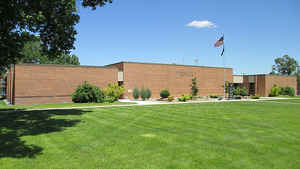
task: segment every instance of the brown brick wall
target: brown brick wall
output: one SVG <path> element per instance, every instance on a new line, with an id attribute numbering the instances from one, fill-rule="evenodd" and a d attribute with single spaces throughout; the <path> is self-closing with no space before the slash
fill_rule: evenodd
<path id="1" fill-rule="evenodd" d="M 103 89 L 108 85 L 106 84 L 113 82 L 117 82 L 117 74 L 118 70 L 115 68 L 93 67 L 83 66 L 70 66 L 48 65 L 16 65 L 15 95 L 15 104 L 35 104 L 58 103 L 71 102 L 71 95 L 80 83 L 81 84 L 84 80 Z"/>
<path id="2" fill-rule="evenodd" d="M 297 77 L 295 76 L 286 76 L 270 75 L 266 75 L 266 85 L 265 89 L 266 95 L 264 96 L 268 96 L 272 88 L 275 84 L 279 86 L 280 87 L 291 87 L 295 89 L 296 92 L 297 90 Z"/>
<path id="3" fill-rule="evenodd" d="M 7 78 L 6 91 L 6 99 L 11 103 L 12 103 L 12 99 L 11 95 L 12 93 L 11 81 L 12 73 L 13 69 L 11 67 L 10 70 L 7 74 Z"/>
<path id="4" fill-rule="evenodd" d="M 268 96 L 273 86 L 276 84 L 280 87 L 288 87 L 286 86 L 293 87 L 296 92 L 297 85 L 297 77 L 295 76 L 288 76 L 270 75 L 255 75 L 256 86 L 255 95 L 264 96 Z M 249 90 L 249 86 L 248 75 L 245 75 L 243 79 L 243 85 L 247 87 Z"/>
<path id="5" fill-rule="evenodd" d="M 140 89 L 143 85 L 146 89 L 147 88 L 151 89 L 153 98 L 160 98 L 160 91 L 163 89 L 168 89 L 172 96 L 179 96 L 182 94 L 189 94 L 191 86 L 191 79 L 196 76 L 199 90 L 198 95 L 201 96 L 207 96 L 211 94 L 223 95 L 224 91 L 223 84 L 224 86 L 224 69 L 222 68 L 203 67 L 195 66 L 184 66 L 178 65 L 158 64 L 136 63 L 129 63 L 125 62 L 123 66 L 124 72 L 124 86 L 126 90 L 125 96 L 129 96 L 129 98 L 132 98 L 132 93 L 129 93 L 128 90 L 133 90 L 136 86 Z M 226 81 L 233 82 L 232 69 L 225 69 L 226 73 Z"/>
<path id="6" fill-rule="evenodd" d="M 266 75 L 257 75 L 256 78 L 256 95 L 261 96 L 268 96 L 268 92 L 266 90 Z"/>
<path id="7" fill-rule="evenodd" d="M 105 67 L 114 67 L 118 69 L 119 71 L 123 71 L 124 67 L 124 65 L 121 61 L 121 63 L 117 63 L 108 65 Z"/>

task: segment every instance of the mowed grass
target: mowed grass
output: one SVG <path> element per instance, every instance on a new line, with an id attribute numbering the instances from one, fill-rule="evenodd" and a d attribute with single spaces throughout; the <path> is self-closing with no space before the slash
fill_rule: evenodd
<path id="1" fill-rule="evenodd" d="M 296 104 L 289 105 L 285 104 L 277 104 L 269 102 L 226 102 L 221 103 L 211 103 L 143 106 L 91 109 L 36 111 L 5 113 L 0 113 L 1 136 L 0 143 L 0 168 L 32 168 L 41 168 L 45 169 L 63 168 L 82 169 L 80 168 L 127 169 L 192 169 L 196 168 L 213 169 L 298 169 L 300 165 L 300 105 Z"/>
<path id="2" fill-rule="evenodd" d="M 5 106 L 6 106 L 5 102 L 2 100 L 0 100 L 0 107 Z"/>
<path id="3" fill-rule="evenodd" d="M 296 95 L 298 96 L 279 96 L 277 97 L 290 98 L 300 98 L 300 95 Z"/>
<path id="4" fill-rule="evenodd" d="M 285 103 L 299 103 L 300 105 L 300 98 L 296 99 L 287 99 L 273 100 L 267 100 L 270 102 Z"/>
<path id="5" fill-rule="evenodd" d="M 53 104 L 48 104 L 30 105 L 6 105 L 3 100 L 0 100 L 0 111 L 12 110 L 17 109 L 22 109 L 26 110 L 31 109 L 39 109 L 56 108 L 63 108 L 80 107 L 98 106 L 116 105 L 132 104 L 136 104 L 134 103 L 130 102 L 117 102 L 119 101 L 112 103 L 107 103 L 109 102 L 101 103 L 71 103 Z"/>

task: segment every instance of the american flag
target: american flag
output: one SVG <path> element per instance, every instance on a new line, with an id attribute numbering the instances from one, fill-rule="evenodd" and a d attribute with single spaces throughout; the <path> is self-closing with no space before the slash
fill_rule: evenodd
<path id="1" fill-rule="evenodd" d="M 218 47 L 224 45 L 224 36 L 222 36 L 219 40 L 218 39 L 214 45 L 214 47 Z"/>

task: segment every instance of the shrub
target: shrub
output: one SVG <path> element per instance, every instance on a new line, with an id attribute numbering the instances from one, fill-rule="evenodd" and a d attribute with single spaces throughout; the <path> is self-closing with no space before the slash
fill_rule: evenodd
<path id="1" fill-rule="evenodd" d="M 146 98 L 149 99 L 151 98 L 152 94 L 151 90 L 148 88 L 146 90 Z"/>
<path id="2" fill-rule="evenodd" d="M 136 101 L 140 96 L 140 93 L 138 89 L 139 88 L 134 88 L 133 92 L 133 96 Z"/>
<path id="3" fill-rule="evenodd" d="M 269 95 L 270 97 L 274 97 L 279 96 L 280 88 L 275 84 L 271 90 Z"/>
<path id="4" fill-rule="evenodd" d="M 260 96 L 255 96 L 257 95 L 250 97 L 253 99 L 260 99 Z"/>
<path id="5" fill-rule="evenodd" d="M 287 95 L 291 96 L 295 96 L 295 89 L 291 87 L 286 87 L 285 90 Z"/>
<path id="6" fill-rule="evenodd" d="M 121 86 L 120 86 L 116 83 L 109 83 L 107 88 L 104 89 L 104 92 L 107 97 L 110 97 L 114 99 L 114 101 L 117 101 L 124 92 L 126 90 Z"/>
<path id="7" fill-rule="evenodd" d="M 214 94 L 209 95 L 210 98 L 218 98 L 218 95 Z"/>
<path id="8" fill-rule="evenodd" d="M 279 95 L 287 95 L 285 91 L 285 88 L 284 87 L 280 87 Z"/>
<path id="9" fill-rule="evenodd" d="M 147 96 L 147 92 L 145 88 L 143 86 L 140 92 L 140 93 L 142 100 L 146 100 Z"/>
<path id="10" fill-rule="evenodd" d="M 97 87 L 87 83 L 88 82 L 84 81 L 83 84 L 78 86 L 75 91 L 72 95 L 72 101 L 76 103 L 87 103 L 91 102 L 100 103 L 104 101 L 104 93 Z"/>
<path id="11" fill-rule="evenodd" d="M 110 97 L 106 97 L 105 99 L 104 97 L 104 102 L 113 103 L 115 100 L 115 98 Z"/>
<path id="12" fill-rule="evenodd" d="M 174 100 L 174 96 L 168 96 L 168 101 L 171 102 Z"/>
<path id="13" fill-rule="evenodd" d="M 295 89 L 291 87 L 283 87 L 285 88 L 281 87 L 280 90 L 279 95 L 284 95 L 295 96 Z"/>
<path id="14" fill-rule="evenodd" d="M 170 94 L 168 90 L 162 90 L 160 93 L 160 97 L 163 98 L 168 98 L 169 95 L 170 97 Z"/>
<path id="15" fill-rule="evenodd" d="M 187 101 L 187 97 L 183 94 L 178 98 L 178 101 L 185 102 Z"/>
<path id="16" fill-rule="evenodd" d="M 247 88 L 245 87 L 243 87 L 240 91 L 240 95 L 243 96 L 248 96 L 248 92 L 249 93 Z"/>
<path id="17" fill-rule="evenodd" d="M 240 96 L 241 90 L 240 88 L 235 88 L 233 91 L 233 95 L 236 96 Z"/>
<path id="18" fill-rule="evenodd" d="M 196 77 L 195 79 L 194 77 L 192 80 L 191 90 L 191 94 L 192 96 L 196 96 L 198 92 L 197 81 Z"/>
<path id="19" fill-rule="evenodd" d="M 191 100 L 193 96 L 192 95 L 188 95 L 184 97 L 186 97 L 186 100 Z"/>
<path id="20" fill-rule="evenodd" d="M 182 94 L 178 99 L 180 101 L 185 102 L 192 99 L 192 96 L 190 95 L 186 95 Z"/>

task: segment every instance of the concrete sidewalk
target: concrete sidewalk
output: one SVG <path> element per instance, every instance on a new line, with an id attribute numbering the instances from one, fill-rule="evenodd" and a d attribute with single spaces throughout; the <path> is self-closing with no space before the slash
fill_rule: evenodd
<path id="1" fill-rule="evenodd" d="M 209 103 L 228 102 L 257 102 L 271 100 L 276 100 L 295 99 L 300 99 L 300 98 L 276 98 L 262 97 L 262 98 L 257 100 L 253 99 L 233 100 L 218 100 L 214 99 L 208 100 L 198 100 L 186 102 L 177 102 L 157 101 L 148 101 L 150 100 L 144 101 L 137 100 L 121 99 L 119 100 L 120 102 L 135 103 L 137 104 L 130 104 L 118 105 L 114 105 L 94 106 L 89 106 L 75 107 L 55 108 L 33 109 L 19 110 L 18 109 L 14 110 L 0 111 L 3 112 L 23 111 L 34 111 L 53 110 L 60 110 L 79 109 L 84 109 L 99 108 L 103 108 L 122 107 L 140 106 L 155 105 L 165 105 L 180 104 L 184 104 L 203 103 Z"/>

